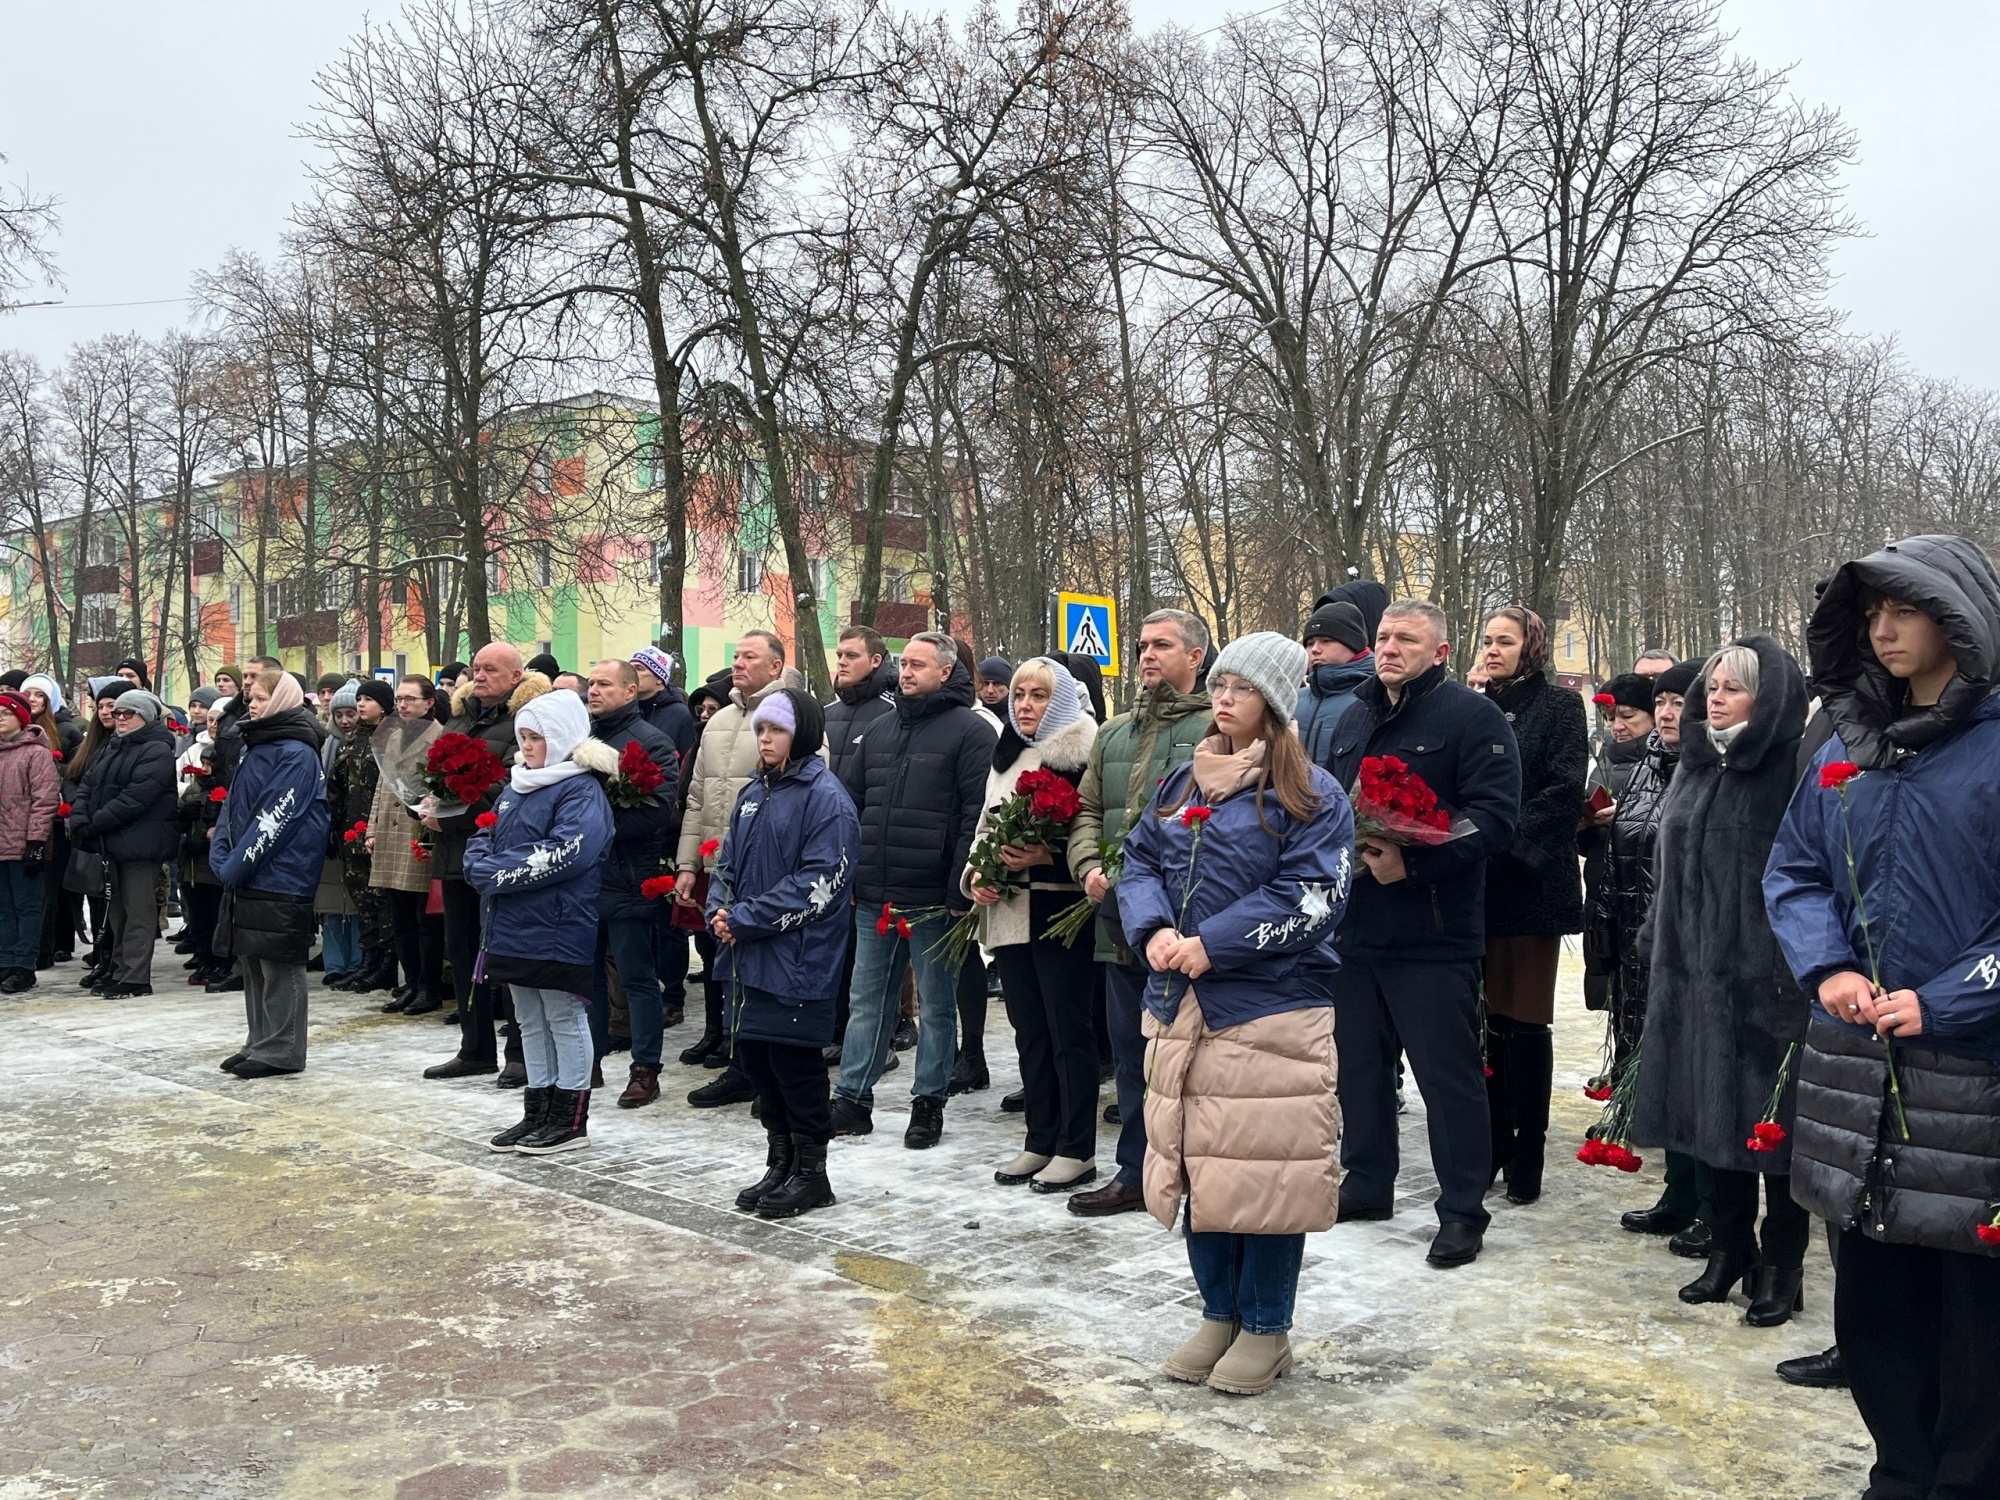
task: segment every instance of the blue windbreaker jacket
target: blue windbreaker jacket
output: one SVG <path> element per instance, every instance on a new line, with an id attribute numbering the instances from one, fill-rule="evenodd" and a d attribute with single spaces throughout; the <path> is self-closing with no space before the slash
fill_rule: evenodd
<path id="1" fill-rule="evenodd" d="M 1335 746 L 1334 734 L 1362 684 L 1374 676 L 1375 661 L 1371 652 L 1347 664 L 1311 666 L 1297 704 L 1296 719 L 1299 740 L 1312 762 L 1330 770 Z"/>
<path id="2" fill-rule="evenodd" d="M 1766 867 L 1763 885 L 1774 932 L 1795 975 L 1811 996 L 1824 978 L 1845 968 L 1867 975 L 1871 941 L 1884 988 L 1915 990 L 1924 1015 L 1920 1046 L 2000 1063 L 2000 794 L 2000 696 L 1989 696 L 1966 714 L 1961 729 L 1934 741 L 1898 766 L 1864 771 L 1847 784 L 1845 816 L 1840 793 L 1819 786 L 1819 768 L 1850 757 L 1837 735 L 1818 754 L 1794 795 Z M 1864 934 L 1845 865 L 1849 838 L 1869 929 Z M 1872 1027 L 1849 1026 L 1850 1031 L 1872 1036 Z"/>
<path id="3" fill-rule="evenodd" d="M 483 945 L 490 954 L 587 966 L 595 964 L 601 880 L 614 829 L 611 806 L 595 778 L 584 773 L 523 794 L 506 782 L 493 808 L 498 820 L 493 828 L 476 832 L 467 844 L 464 857 L 465 879 L 482 894 Z"/>
<path id="4" fill-rule="evenodd" d="M 209 864 L 224 887 L 311 898 L 316 893 L 324 864 L 330 816 L 324 793 L 324 777 L 317 747 L 298 738 L 252 744 L 245 752 L 228 789 L 209 847 Z"/>
<path id="5" fill-rule="evenodd" d="M 831 1001 L 840 987 L 845 947 L 851 937 L 854 879 L 860 855 L 860 823 L 849 795 L 824 761 L 816 754 L 788 767 L 782 775 L 760 774 L 741 790 L 732 811 L 707 900 L 710 917 L 726 906 L 735 944 L 721 947 L 722 974 L 732 970 L 743 985 L 788 1001 Z M 747 1011 L 743 1023 L 746 1035 L 764 1034 Z M 764 1039 L 789 1039 L 790 1028 L 779 1028 Z"/>
<path id="6" fill-rule="evenodd" d="M 1263 822 L 1259 819 L 1257 795 L 1246 789 L 1219 801 L 1198 834 L 1177 815 L 1163 820 L 1158 812 L 1179 802 L 1193 773 L 1190 765 L 1170 772 L 1125 837 L 1117 904 L 1128 944 L 1140 956 L 1153 932 L 1166 927 L 1201 938 L 1213 969 L 1196 981 L 1207 1026 L 1218 1029 L 1289 1010 L 1329 1005 L 1338 958 L 1333 941 L 1349 896 L 1353 872 L 1354 824 L 1347 796 L 1326 771 L 1314 767 L 1311 784 L 1322 801 L 1318 814 L 1304 823 L 1292 818 L 1270 792 L 1263 795 Z M 1181 974 L 1152 974 L 1144 998 L 1158 1020 L 1169 1023 L 1189 982 Z"/>

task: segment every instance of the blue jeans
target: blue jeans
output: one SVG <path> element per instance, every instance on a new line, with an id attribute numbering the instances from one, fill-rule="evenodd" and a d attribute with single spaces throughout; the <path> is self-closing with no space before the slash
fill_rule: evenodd
<path id="1" fill-rule="evenodd" d="M 41 943 L 42 915 L 45 885 L 43 873 L 26 874 L 22 861 L 0 862 L 0 969 L 24 969 L 32 975 L 36 968 Z"/>
<path id="2" fill-rule="evenodd" d="M 1305 1239 L 1304 1234 L 1276 1235 L 1186 1231 L 1185 1235 L 1190 1265 L 1203 1299 L 1206 1321 L 1239 1321 L 1243 1332 L 1266 1335 L 1287 1333 L 1291 1326 Z"/>
<path id="3" fill-rule="evenodd" d="M 590 1004 L 586 996 L 509 984 L 529 1088 L 557 1087 L 580 1092 L 590 1089 L 592 1061 L 589 1021 Z"/>
<path id="4" fill-rule="evenodd" d="M 690 932 L 674 925 L 671 919 L 672 902 L 660 901 L 653 923 L 653 958 L 664 1008 L 671 1010 L 685 1009 L 686 979 L 689 967 L 689 950 Z"/>
<path id="5" fill-rule="evenodd" d="M 325 971 L 329 974 L 345 974 L 358 970 L 362 963 L 361 933 L 362 925 L 359 915 L 328 914 L 322 917 L 322 954 Z"/>
<path id="6" fill-rule="evenodd" d="M 957 967 L 930 952 L 943 938 L 951 923 L 942 914 L 912 920 L 912 937 L 876 933 L 879 905 L 856 914 L 855 955 L 837 1096 L 866 1107 L 873 1106 L 873 1088 L 886 1066 L 899 1013 L 900 984 L 906 965 L 914 968 L 919 998 L 919 1038 L 911 1095 L 945 1101 L 956 1056 Z"/>
<path id="7" fill-rule="evenodd" d="M 1116 1092 L 1121 1121 L 1115 1155 L 1118 1165 L 1115 1182 L 1130 1188 L 1140 1188 L 1147 1141 L 1144 1118 L 1146 1044 L 1141 1029 L 1143 995 L 1150 973 L 1113 963 L 1104 964 L 1104 1005 L 1115 1070 Z"/>
<path id="8" fill-rule="evenodd" d="M 628 1006 L 632 1064 L 655 1068 L 660 1066 L 663 1030 L 663 1004 L 653 956 L 654 921 L 649 917 L 601 920 L 598 925 L 595 971 L 589 1014 L 590 1031 L 596 1055 L 601 1058 L 607 1050 L 609 1034 L 609 988 L 606 970 L 607 953 L 616 963 Z"/>

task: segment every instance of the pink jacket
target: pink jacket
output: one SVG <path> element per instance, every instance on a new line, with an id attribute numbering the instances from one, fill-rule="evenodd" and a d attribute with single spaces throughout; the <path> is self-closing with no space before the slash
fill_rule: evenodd
<path id="1" fill-rule="evenodd" d="M 1336 1057 L 1331 1006 L 1286 1010 L 1211 1032 L 1202 1013 L 1196 982 L 1165 1029 L 1149 1011 L 1141 1015 L 1148 1046 L 1145 1115 L 1148 1143 L 1142 1178 L 1147 1208 L 1171 1229 L 1185 1196 L 1193 1231 L 1274 1234 L 1318 1232 L 1335 1223 L 1340 1176 Z"/>
<path id="2" fill-rule="evenodd" d="M 0 862 L 22 860 L 27 843 L 46 843 L 50 838 L 60 797 L 60 785 L 53 757 L 42 728 L 30 725 L 11 740 L 0 742 Z"/>

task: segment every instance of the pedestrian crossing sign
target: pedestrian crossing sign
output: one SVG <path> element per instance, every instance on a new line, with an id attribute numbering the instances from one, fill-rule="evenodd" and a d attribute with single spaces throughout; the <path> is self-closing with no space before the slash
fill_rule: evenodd
<path id="1" fill-rule="evenodd" d="M 1061 647 L 1064 651 L 1097 660 L 1104 677 L 1119 676 L 1116 648 L 1116 603 L 1111 597 L 1065 592 L 1057 594 Z"/>

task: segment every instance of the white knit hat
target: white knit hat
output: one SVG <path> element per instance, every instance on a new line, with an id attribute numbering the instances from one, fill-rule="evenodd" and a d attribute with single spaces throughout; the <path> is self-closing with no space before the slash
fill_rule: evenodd
<path id="1" fill-rule="evenodd" d="M 1304 646 L 1282 634 L 1265 631 L 1244 636 L 1226 645 L 1215 659 L 1209 679 L 1231 674 L 1251 684 L 1280 718 L 1288 722 L 1293 718 L 1299 691 L 1309 658 Z"/>

